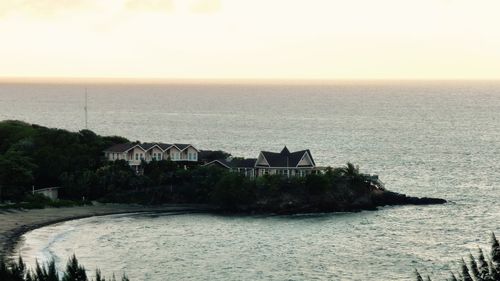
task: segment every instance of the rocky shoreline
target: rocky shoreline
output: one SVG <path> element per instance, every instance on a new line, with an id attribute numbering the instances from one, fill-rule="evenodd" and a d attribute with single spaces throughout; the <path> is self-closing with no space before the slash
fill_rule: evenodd
<path id="1" fill-rule="evenodd" d="M 330 198 L 319 200 L 312 202 L 302 202 L 294 199 L 288 200 L 282 200 L 271 202 L 261 202 L 255 205 L 249 206 L 242 206 L 241 210 L 244 213 L 248 212 L 253 213 L 272 213 L 282 215 L 287 215 L 303 213 L 322 213 L 345 212 L 356 212 L 368 210 L 376 210 L 380 207 L 389 206 L 416 205 L 427 205 L 444 204 L 448 202 L 444 199 L 425 197 L 414 197 L 399 193 L 383 190 L 373 190 L 371 193 L 351 201 L 349 200 L 341 201 Z"/>

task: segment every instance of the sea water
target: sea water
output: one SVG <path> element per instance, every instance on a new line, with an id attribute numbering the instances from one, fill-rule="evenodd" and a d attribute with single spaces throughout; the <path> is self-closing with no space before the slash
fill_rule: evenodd
<path id="1" fill-rule="evenodd" d="M 256 157 L 261 150 L 278 151 L 286 144 L 290 150 L 310 149 L 317 166 L 340 166 L 349 161 L 359 165 L 362 172 L 378 174 L 388 189 L 410 195 L 438 197 L 450 200 L 446 205 L 389 207 L 370 212 L 292 216 L 220 216 L 204 214 L 178 215 L 140 215 L 101 217 L 68 222 L 35 230 L 24 236 L 19 250 L 30 264 L 37 258 L 43 262 L 55 257 L 60 269 L 74 252 L 89 271 L 99 266 L 105 275 L 126 273 L 134 280 L 414 280 L 414 268 L 442 279 L 458 267 L 459 260 L 481 246 L 487 248 L 491 231 L 500 232 L 500 82 L 426 81 L 400 82 L 352 82 L 200 83 L 177 82 L 173 83 L 0 83 L 0 120 L 13 119 L 76 131 L 85 128 L 84 99 L 85 86 L 88 92 L 88 128 L 100 134 L 124 136 L 131 140 L 191 143 L 200 149 L 220 149 L 242 157 Z"/>

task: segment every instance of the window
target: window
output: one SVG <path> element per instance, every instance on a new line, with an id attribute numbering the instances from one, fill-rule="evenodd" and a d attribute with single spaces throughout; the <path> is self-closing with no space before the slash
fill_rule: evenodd
<path id="1" fill-rule="evenodd" d="M 153 153 L 153 155 L 152 159 L 156 160 L 156 153 Z"/>
<path id="2" fill-rule="evenodd" d="M 139 160 L 139 157 L 137 152 L 135 155 L 135 160 Z"/>
<path id="3" fill-rule="evenodd" d="M 141 160 L 144 160 L 144 154 L 142 152 L 140 155 Z"/>

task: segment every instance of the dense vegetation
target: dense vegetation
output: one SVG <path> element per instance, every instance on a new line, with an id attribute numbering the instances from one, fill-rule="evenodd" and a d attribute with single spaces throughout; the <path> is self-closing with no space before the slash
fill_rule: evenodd
<path id="1" fill-rule="evenodd" d="M 494 234 L 492 234 L 491 249 L 490 253 L 486 258 L 483 250 L 479 248 L 477 258 L 470 254 L 469 255 L 469 264 L 466 264 L 463 258 L 460 271 L 456 273 L 451 272 L 451 281 L 500 281 L 500 244 Z M 424 281 L 423 277 L 416 271 L 417 281 Z M 427 276 L 426 280 L 431 280 L 430 276 Z"/>
<path id="2" fill-rule="evenodd" d="M 64 182 L 74 178 L 82 179 L 106 165 L 101 156 L 102 150 L 113 144 L 128 141 L 119 137 L 101 137 L 88 130 L 84 130 L 74 133 L 58 129 L 51 129 L 36 125 L 32 125 L 17 121 L 2 121 L 0 125 L 0 201 L 7 200 L 19 201 L 30 191 L 33 185 L 37 187 L 62 186 Z M 63 190 L 63 197 L 70 199 L 79 199 L 85 194 L 84 183 Z"/>
<path id="3" fill-rule="evenodd" d="M 60 276 L 56 268 L 55 263 L 53 260 L 46 265 L 40 266 L 37 262 L 35 269 L 28 269 L 21 257 L 17 262 L 6 263 L 2 260 L 0 260 L 0 280 L 3 281 L 89 281 L 85 268 L 80 264 L 75 256 L 72 256 L 67 263 L 65 272 Z M 102 275 L 99 269 L 97 269 L 95 275 L 96 276 L 95 281 L 107 281 Z M 120 281 L 130 281 L 124 274 Z M 114 274 L 110 280 L 111 281 L 116 281 Z"/>
<path id="4" fill-rule="evenodd" d="M 192 203 L 209 204 L 233 211 L 294 212 L 345 211 L 361 209 L 371 209 L 381 205 L 409 204 L 422 202 L 413 198 L 383 190 L 378 183 L 369 176 L 360 173 L 358 168 L 349 163 L 344 167 L 330 169 L 324 174 L 288 178 L 277 175 L 271 175 L 260 177 L 255 180 L 217 167 L 203 167 L 199 165 L 186 169 L 169 160 L 155 161 L 142 164 L 144 173 L 137 175 L 124 160 L 109 162 L 103 158 L 102 151 L 113 144 L 127 142 L 123 137 L 101 137 L 90 131 L 84 130 L 76 133 L 58 129 L 52 129 L 16 121 L 0 121 L 0 200 L 25 201 L 34 199 L 25 197 L 32 185 L 39 187 L 62 186 L 60 194 L 62 198 L 72 200 L 99 200 L 105 202 L 138 203 L 147 204 L 176 203 Z M 215 152 L 213 157 L 228 156 L 226 152 Z M 429 203 L 443 203 L 444 200 L 437 202 L 425 201 Z"/>

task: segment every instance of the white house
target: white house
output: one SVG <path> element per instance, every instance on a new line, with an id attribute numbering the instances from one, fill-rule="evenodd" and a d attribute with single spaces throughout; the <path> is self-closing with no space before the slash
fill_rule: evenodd
<path id="1" fill-rule="evenodd" d="M 261 151 L 257 159 L 226 159 L 214 160 L 205 164 L 229 169 L 231 171 L 238 172 L 250 177 L 257 177 L 265 175 L 280 175 L 288 177 L 303 176 L 316 173 L 321 173 L 324 169 L 316 166 L 316 165 L 309 150 L 303 150 L 294 152 L 290 152 L 285 145 L 281 152 L 273 152 Z"/>
<path id="2" fill-rule="evenodd" d="M 316 172 L 316 165 L 309 150 L 303 150 L 294 152 L 290 152 L 285 145 L 280 153 L 274 152 L 261 151 L 255 164 L 255 172 L 256 176 L 260 176 L 269 174 L 272 175 L 281 175 L 289 177 L 296 176 L 304 176 Z"/>
<path id="3" fill-rule="evenodd" d="M 142 161 L 148 162 L 148 163 L 154 160 L 165 160 L 169 159 L 176 162 L 198 162 L 198 152 L 200 151 L 190 144 L 176 144 L 154 143 L 126 143 L 115 145 L 105 150 L 104 153 L 107 160 L 111 161 L 122 160 L 126 160 L 131 167 L 138 168 Z"/>

